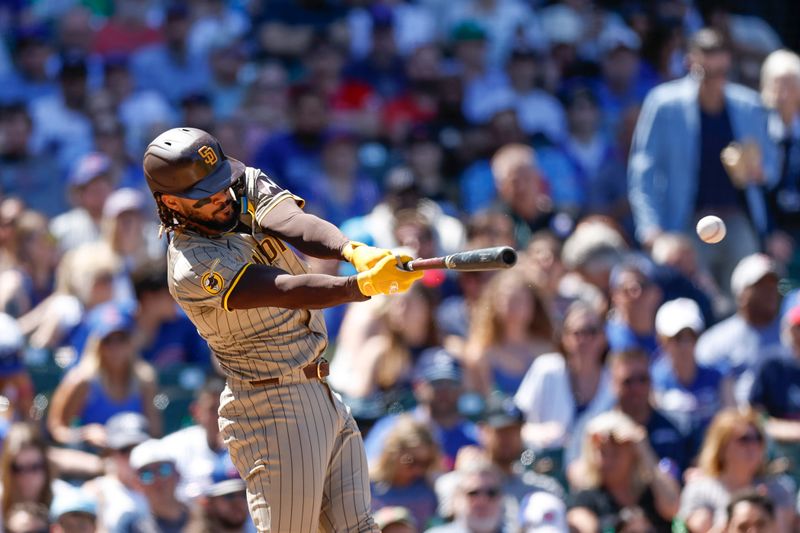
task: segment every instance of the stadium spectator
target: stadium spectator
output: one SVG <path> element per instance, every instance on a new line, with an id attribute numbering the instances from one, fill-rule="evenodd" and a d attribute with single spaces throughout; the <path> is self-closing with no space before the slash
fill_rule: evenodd
<path id="1" fill-rule="evenodd" d="M 508 504 L 514 506 L 511 515 L 515 515 L 524 496 L 534 491 L 545 491 L 560 497 L 564 496 L 563 488 L 555 478 L 538 472 L 522 462 L 530 463 L 530 457 L 523 445 L 521 433 L 523 421 L 522 413 L 515 406 L 512 398 L 499 394 L 493 394 L 486 400 L 482 412 L 478 413 L 479 442 L 484 454 L 499 471 L 502 490 L 510 499 Z M 560 465 L 552 465 L 553 471 Z M 556 470 L 551 473 L 557 476 Z M 460 456 L 456 462 L 460 462 Z"/>
<path id="2" fill-rule="evenodd" d="M 123 515 L 116 526 L 118 532 L 155 531 L 164 532 L 183 531 L 189 521 L 189 508 L 176 498 L 176 489 L 179 477 L 172 459 L 157 439 L 150 439 L 134 447 L 130 454 L 130 465 L 137 473 L 140 489 L 148 504 L 148 511 L 143 514 L 132 512 Z"/>
<path id="3" fill-rule="evenodd" d="M 18 422 L 12 425 L 5 436 L 2 453 L 0 457 L 0 480 L 2 484 L 0 491 L 0 524 L 7 517 L 12 505 L 20 503 L 34 503 L 41 504 L 49 508 L 57 492 L 73 490 L 67 483 L 57 478 L 48 460 L 48 444 L 36 426 L 31 423 Z"/>
<path id="4" fill-rule="evenodd" d="M 689 49 L 690 76 L 660 85 L 648 94 L 638 120 L 629 167 L 629 194 L 636 224 L 636 237 L 648 248 L 662 231 L 686 232 L 700 216 L 710 213 L 724 214 L 729 236 L 720 247 L 697 246 L 701 262 L 709 267 L 717 283 L 727 292 L 733 265 L 742 258 L 758 250 L 757 235 L 765 230 L 765 203 L 757 183 L 773 184 L 776 177 L 774 146 L 767 136 L 766 115 L 755 92 L 727 80 L 732 57 L 721 35 L 714 30 L 704 29 L 693 36 Z M 735 185 L 722 163 L 720 153 L 733 141 L 744 141 L 752 138 L 762 155 L 761 162 L 753 160 L 745 164 L 745 184 Z M 663 181 L 666 187 L 656 186 Z"/>
<path id="5" fill-rule="evenodd" d="M 425 423 L 416 421 L 409 415 L 404 415 L 386 437 L 385 444 L 377 461 L 370 465 L 370 474 L 373 512 L 388 506 L 403 506 L 410 510 L 415 521 L 423 528 L 436 513 L 437 505 L 436 495 L 433 489 L 431 476 L 440 469 L 440 457 L 438 448 L 432 434 Z"/>
<path id="6" fill-rule="evenodd" d="M 731 376 L 735 381 L 734 393 L 737 404 L 745 406 L 755 370 L 762 362 L 780 349 L 780 319 L 779 315 L 780 297 L 778 290 L 778 276 L 777 266 L 773 260 L 764 254 L 755 254 L 744 258 L 735 267 L 730 283 L 736 302 L 737 310 L 735 314 L 707 330 L 699 339 L 696 350 L 696 357 L 699 363 L 716 367 L 722 374 Z"/>
<path id="7" fill-rule="evenodd" d="M 612 392 L 616 402 L 615 410 L 619 410 L 645 429 L 651 447 L 658 458 L 661 466 L 677 479 L 689 465 L 692 457 L 692 443 L 688 436 L 680 431 L 672 421 L 653 404 L 651 392 L 650 356 L 641 350 L 633 349 L 625 351 L 610 353 L 609 365 Z M 571 444 L 566 453 L 565 463 L 568 467 L 568 479 L 574 484 L 579 482 L 580 471 L 573 474 L 573 462 L 578 456 L 587 426 L 575 428 Z M 591 424 L 591 418 L 586 424 Z"/>
<path id="8" fill-rule="evenodd" d="M 47 423 L 52 438 L 58 442 L 74 446 L 87 445 L 102 448 L 106 446 L 108 437 L 104 425 L 113 415 L 125 411 L 131 411 L 143 414 L 147 417 L 151 434 L 158 435 L 161 429 L 160 415 L 152 401 L 157 389 L 156 375 L 152 367 L 141 359 L 134 349 L 131 338 L 134 325 L 132 318 L 129 314 L 112 303 L 93 311 L 90 324 L 90 334 L 78 365 L 68 372 L 55 390 L 48 414 Z"/>
<path id="9" fill-rule="evenodd" d="M 130 463 L 130 455 L 133 448 L 150 438 L 147 419 L 141 413 L 129 412 L 121 412 L 109 418 L 104 427 L 107 438 L 103 454 L 105 466 L 105 474 L 88 481 L 80 488 L 95 499 L 99 529 L 114 533 L 121 518 L 128 513 L 143 514 L 147 509 L 147 502 L 140 492 L 140 487 L 136 473 Z"/>
<path id="10" fill-rule="evenodd" d="M 463 373 L 460 364 L 454 356 L 443 349 L 431 348 L 421 354 L 415 366 L 414 375 L 414 395 L 417 405 L 410 414 L 417 420 L 427 424 L 442 453 L 443 469 L 448 471 L 453 468 L 458 450 L 464 446 L 477 444 L 477 429 L 475 425 L 463 417 L 459 411 L 459 402 L 463 393 Z M 365 448 L 369 462 L 374 462 L 380 454 L 388 434 L 401 419 L 400 414 L 389 414 L 377 421 L 367 434 L 365 441 Z"/>
<path id="11" fill-rule="evenodd" d="M 246 533 L 250 521 L 247 506 L 246 486 L 230 459 L 230 455 L 226 453 L 218 457 L 215 462 L 210 484 L 203 491 L 192 513 L 192 517 L 184 530 L 187 533 Z"/>
<path id="12" fill-rule="evenodd" d="M 220 398 L 225 386 L 224 381 L 217 376 L 211 375 L 195 393 L 195 397 L 189 408 L 194 424 L 167 435 L 161 439 L 160 444 L 173 461 L 180 476 L 177 492 L 178 498 L 187 503 L 201 495 L 211 482 L 212 475 L 219 456 L 226 451 L 219 430 L 217 413 L 219 409 Z"/>
<path id="13" fill-rule="evenodd" d="M 169 293 L 167 281 L 167 264 L 160 260 L 151 260 L 143 263 L 131 272 L 130 278 L 137 304 L 135 312 L 136 326 L 133 340 L 138 352 L 142 355 L 143 359 L 154 366 L 159 371 L 169 370 L 184 365 L 195 365 L 202 371 L 211 370 L 211 355 L 206 341 L 199 336 L 196 329 L 185 315 L 181 312 Z"/>
<path id="14" fill-rule="evenodd" d="M 51 533 L 95 533 L 97 520 L 95 503 L 89 496 L 79 489 L 70 489 L 57 494 L 54 498 L 50 510 L 51 519 L 53 523 L 50 530 Z"/>
<path id="15" fill-rule="evenodd" d="M 416 526 L 414 519 L 409 510 L 403 507 L 395 506 L 397 507 L 383 507 L 374 513 L 374 519 L 376 524 L 383 533 L 416 533 L 419 531 Z"/>
<path id="16" fill-rule="evenodd" d="M 496 390 L 510 396 L 515 394 L 530 366 L 539 355 L 553 351 L 555 338 L 553 325 L 549 312 L 549 304 L 540 293 L 520 272 L 508 271 L 499 273 L 488 282 L 477 305 L 466 347 L 466 375 L 468 388 L 484 395 Z"/>
<path id="17" fill-rule="evenodd" d="M 329 126 L 329 114 L 325 97 L 310 86 L 299 86 L 291 90 L 289 106 L 291 114 L 291 125 L 288 131 L 271 137 L 255 154 L 255 165 L 266 172 L 285 188 L 289 190 L 304 190 L 304 185 L 309 176 L 320 174 L 322 170 L 321 159 L 324 136 Z"/>
<path id="18" fill-rule="evenodd" d="M 774 533 L 775 529 L 775 510 L 772 501 L 764 494 L 752 490 L 735 494 L 727 507 L 727 521 L 725 533 L 734 533 L 744 531 L 756 533 Z"/>
<path id="19" fill-rule="evenodd" d="M 0 192 L 7 196 L 15 196 L 24 199 L 27 207 L 41 212 L 49 217 L 57 215 L 67 209 L 67 187 L 63 178 L 64 174 L 54 153 L 48 150 L 35 152 L 32 145 L 33 121 L 30 112 L 23 103 L 16 102 L 0 106 Z"/>
<path id="20" fill-rule="evenodd" d="M 6 404 L 3 408 L 0 417 L 10 422 L 16 420 L 30 420 L 33 416 L 33 410 L 34 386 L 28 371 L 24 363 L 25 340 L 15 319 L 10 315 L 0 312 L 0 397 L 4 398 Z"/>
<path id="21" fill-rule="evenodd" d="M 644 350 L 647 354 L 654 355 L 657 348 L 655 325 L 655 316 L 663 296 L 662 289 L 656 284 L 654 264 L 647 258 L 640 255 L 635 255 L 625 259 L 613 267 L 609 276 L 610 298 L 612 306 L 606 330 L 610 349 L 615 352 L 635 348 Z"/>
<path id="22" fill-rule="evenodd" d="M 684 434 L 695 437 L 697 449 L 713 416 L 722 409 L 735 406 L 732 380 L 713 368 L 698 364 L 695 358 L 695 349 L 698 339 L 706 326 L 695 301 L 685 298 L 680 298 L 664 303 L 656 313 L 656 329 L 662 356 L 656 360 L 651 369 L 655 404 L 677 424 Z"/>
<path id="23" fill-rule="evenodd" d="M 43 26 L 29 22 L 10 28 L 14 46 L 13 51 L 13 63 L 5 74 L 0 79 L 0 102 L 7 104 L 22 102 L 28 103 L 35 99 L 48 95 L 54 94 L 57 90 L 52 71 L 50 67 L 53 53 L 55 48 Z"/>
<path id="24" fill-rule="evenodd" d="M 112 175 L 111 161 L 106 154 L 94 152 L 82 157 L 74 166 L 69 176 L 70 198 L 74 208 L 53 218 L 50 224 L 50 230 L 58 243 L 60 250 L 64 251 L 72 249 L 84 243 L 99 239 L 103 207 L 107 199 L 114 190 L 115 184 Z"/>
<path id="25" fill-rule="evenodd" d="M 681 495 L 680 516 L 691 531 L 705 532 L 714 527 L 724 527 L 726 520 L 726 506 L 730 503 L 733 494 L 744 489 L 761 489 L 775 504 L 777 533 L 787 533 L 792 530 L 795 517 L 793 489 L 787 488 L 785 478 L 769 476 L 766 469 L 766 442 L 764 433 L 757 414 L 752 411 L 740 412 L 734 409 L 726 409 L 716 415 L 707 432 L 698 460 L 699 474 L 688 480 Z"/>
<path id="26" fill-rule="evenodd" d="M 16 219 L 14 233 L 11 244 L 8 264 L 0 268 L 0 310 L 17 317 L 21 316 L 43 301 L 53 290 L 55 282 L 55 270 L 59 259 L 56 248 L 56 244 L 49 231 L 47 217 L 35 211 L 26 210 Z"/>
<path id="27" fill-rule="evenodd" d="M 576 301 L 567 308 L 563 322 L 559 352 L 540 355 L 531 365 L 514 397 L 516 404 L 525 415 L 523 438 L 525 444 L 535 450 L 562 448 L 570 438 L 573 426 L 582 424 L 577 419 L 586 419 L 606 409 L 612 402 L 609 373 L 604 363 L 607 350 L 602 316 L 586 302 Z"/>
<path id="28" fill-rule="evenodd" d="M 587 426 L 581 454 L 575 469 L 581 472 L 574 479 L 568 521 L 580 533 L 602 530 L 616 525 L 618 514 L 623 508 L 635 505 L 641 507 L 648 519 L 659 533 L 670 533 L 672 520 L 678 511 L 680 487 L 677 481 L 660 467 L 659 458 L 649 444 L 647 430 L 622 412 L 612 411 L 594 417 Z"/>
<path id="29" fill-rule="evenodd" d="M 767 193 L 767 204 L 771 235 L 767 245 L 770 254 L 783 264 L 791 263 L 796 268 L 798 259 L 796 255 L 797 246 L 800 238 L 800 192 L 797 188 L 797 180 L 800 175 L 800 161 L 797 154 L 800 147 L 800 134 L 794 126 L 800 114 L 800 57 L 794 52 L 784 49 L 773 52 L 765 59 L 761 68 L 761 97 L 764 104 L 769 110 L 768 127 L 769 137 L 778 148 L 778 181 Z"/>
<path id="30" fill-rule="evenodd" d="M 766 360 L 756 370 L 752 387 L 749 392 L 748 401 L 749 405 L 761 411 L 766 417 L 764 424 L 765 432 L 775 443 L 780 454 L 789 457 L 791 472 L 797 481 L 800 477 L 800 466 L 796 461 L 800 448 L 800 379 L 800 306 L 796 305 L 789 310 L 783 318 L 781 335 L 784 346 L 789 353 L 788 357 L 777 356 Z"/>
<path id="31" fill-rule="evenodd" d="M 149 26 L 147 22 L 149 10 L 136 0 L 120 0 L 114 4 L 113 14 L 106 19 L 95 35 L 93 46 L 93 50 L 97 53 L 104 56 L 115 54 L 128 55 L 145 46 L 160 42 L 162 38 L 161 32 Z"/>
<path id="32" fill-rule="evenodd" d="M 473 461 L 461 466 L 454 472 L 455 478 L 455 485 L 452 497 L 453 519 L 451 523 L 428 529 L 427 533 L 500 533 L 507 530 L 504 527 L 504 493 L 501 482 L 501 475 L 497 467 L 485 460 Z"/>

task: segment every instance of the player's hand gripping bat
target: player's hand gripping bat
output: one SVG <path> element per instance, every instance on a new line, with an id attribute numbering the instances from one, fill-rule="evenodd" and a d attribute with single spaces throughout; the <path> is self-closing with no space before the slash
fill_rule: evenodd
<path id="1" fill-rule="evenodd" d="M 512 268 L 517 260 L 517 252 L 509 246 L 500 246 L 498 247 L 484 248 L 464 251 L 441 257 L 425 258 L 419 258 L 404 262 L 398 260 L 399 268 L 409 271 L 416 271 L 434 269 L 447 269 L 459 271 L 480 271 Z"/>

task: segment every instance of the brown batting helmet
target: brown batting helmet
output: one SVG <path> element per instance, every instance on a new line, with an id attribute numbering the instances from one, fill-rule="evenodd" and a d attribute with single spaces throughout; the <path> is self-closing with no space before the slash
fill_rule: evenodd
<path id="1" fill-rule="evenodd" d="M 245 171 L 245 165 L 236 159 L 225 156 L 217 138 L 198 128 L 180 127 L 165 131 L 155 138 L 148 146 L 144 155 L 143 164 L 145 177 L 152 192 L 164 193 L 190 199 L 199 199 L 211 196 L 231 186 Z"/>

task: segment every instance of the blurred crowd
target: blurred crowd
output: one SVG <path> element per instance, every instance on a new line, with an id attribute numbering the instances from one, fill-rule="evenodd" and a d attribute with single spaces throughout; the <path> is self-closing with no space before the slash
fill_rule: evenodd
<path id="1" fill-rule="evenodd" d="M 324 311 L 330 336 L 331 385 L 349 405 L 365 440 L 376 520 L 385 533 L 526 533 L 799 532 L 797 484 L 800 479 L 800 93 L 800 60 L 790 36 L 778 34 L 792 3 L 761 2 L 747 11 L 729 11 L 724 3 L 681 0 L 192 0 L 62 0 L 0 2 L 0 532 L 252 532 L 244 488 L 219 438 L 217 411 L 224 380 L 207 345 L 169 295 L 159 222 L 140 165 L 145 146 L 161 131 L 181 124 L 214 133 L 226 150 L 305 200 L 305 210 L 337 224 L 350 239 L 424 258 L 479 247 L 509 245 L 520 251 L 517 266 L 501 272 L 428 272 L 408 293 Z M 702 243 L 693 230 L 698 219 L 711 213 L 725 220 L 728 236 L 717 245 Z M 351 274 L 346 264 L 307 258 L 315 272 Z"/>

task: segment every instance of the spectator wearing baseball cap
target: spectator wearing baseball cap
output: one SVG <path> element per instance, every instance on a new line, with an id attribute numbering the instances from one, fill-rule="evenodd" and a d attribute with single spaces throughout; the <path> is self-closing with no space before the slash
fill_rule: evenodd
<path id="1" fill-rule="evenodd" d="M 780 295 L 778 291 L 779 272 L 776 263 L 768 255 L 757 253 L 745 257 L 736 265 L 731 276 L 730 286 L 737 305 L 736 313 L 710 328 L 699 338 L 696 351 L 697 361 L 702 364 L 715 367 L 724 375 L 731 374 L 735 380 L 734 395 L 738 405 L 746 404 L 754 373 L 762 362 L 781 350 L 780 335 Z"/>
<path id="2" fill-rule="evenodd" d="M 185 531 L 193 533 L 244 533 L 247 529 L 249 521 L 246 493 L 246 486 L 232 462 L 228 453 L 224 452 L 217 457 L 211 479 L 211 484 L 204 489 L 203 494 L 197 501 L 197 505 L 193 512 L 192 518 Z"/>
<path id="3" fill-rule="evenodd" d="M 97 240 L 100 235 L 100 224 L 102 217 L 104 204 L 113 190 L 114 185 L 113 181 L 111 161 L 106 155 L 98 152 L 91 152 L 77 160 L 68 176 L 68 181 L 70 192 L 70 199 L 74 207 L 70 210 L 53 218 L 50 225 L 50 231 L 57 241 L 61 250 L 70 250 L 81 244 Z"/>
<path id="4" fill-rule="evenodd" d="M 55 497 L 50 508 L 50 513 L 52 524 L 51 533 L 94 533 L 96 530 L 97 516 L 95 500 L 83 490 L 77 489 L 69 489 L 58 492 Z"/>
<path id="5" fill-rule="evenodd" d="M 777 444 L 780 450 L 788 452 L 793 459 L 790 471 L 796 479 L 800 479 L 800 403 L 800 304 L 796 304 L 785 315 L 782 322 L 782 337 L 785 348 L 785 352 L 768 359 L 756 370 L 753 383 L 748 396 L 749 404 L 769 417 L 765 427 L 766 432 Z"/>
<path id="6" fill-rule="evenodd" d="M 156 377 L 153 368 L 139 357 L 133 343 L 134 321 L 129 311 L 112 302 L 98 306 L 87 315 L 86 324 L 89 334 L 79 363 L 69 371 L 54 392 L 48 415 L 47 424 L 53 438 L 62 443 L 73 444 L 83 443 L 100 449 L 107 445 L 107 435 L 104 425 L 112 416 L 120 412 L 131 411 L 143 414 L 148 420 L 150 431 L 157 436 L 161 430 L 161 417 L 153 402 L 156 391 Z"/>
<path id="7" fill-rule="evenodd" d="M 373 516 L 376 524 L 382 533 L 416 533 L 418 530 L 413 517 L 407 508 L 399 506 L 388 506 L 376 511 Z"/>
<path id="8" fill-rule="evenodd" d="M 498 468 L 501 475 L 501 486 L 504 493 L 514 498 L 518 505 L 525 495 L 531 492 L 543 490 L 560 497 L 564 496 L 563 489 L 557 480 L 550 476 L 538 473 L 522 464 L 521 460 L 524 449 L 522 438 L 523 414 L 515 405 L 513 398 L 500 393 L 491 393 L 487 399 L 479 418 L 479 443 L 494 466 Z"/>
<path id="9" fill-rule="evenodd" d="M 417 405 L 411 414 L 418 421 L 426 423 L 442 451 L 444 469 L 452 469 L 458 450 L 464 446 L 477 444 L 477 428 L 474 423 L 463 416 L 459 409 L 459 405 L 463 392 L 463 370 L 455 356 L 443 348 L 431 348 L 421 354 L 414 368 L 413 390 Z M 378 420 L 367 435 L 364 448 L 371 463 L 380 455 L 387 435 L 399 420 L 399 414 L 390 414 Z"/>
<path id="10" fill-rule="evenodd" d="M 112 532 L 123 515 L 130 514 L 144 514 L 147 509 L 147 502 L 140 492 L 136 471 L 130 466 L 130 457 L 132 449 L 150 438 L 148 419 L 141 414 L 136 412 L 121 412 L 111 417 L 105 424 L 105 432 L 107 436 L 104 458 L 106 474 L 88 481 L 82 488 L 95 496 L 97 503 L 98 526 Z"/>
<path id="11" fill-rule="evenodd" d="M 519 525 L 522 533 L 569 533 L 566 517 L 566 506 L 563 500 L 549 493 L 540 491 L 529 494 L 523 500 L 520 506 L 519 519 Z"/>
<path id="12" fill-rule="evenodd" d="M 149 510 L 146 514 L 128 513 L 120 518 L 119 525 L 120 531 L 138 531 L 152 528 L 156 531 L 183 531 L 189 520 L 189 508 L 176 498 L 176 489 L 179 477 L 173 460 L 159 439 L 150 439 L 132 448 L 130 455 L 130 465 L 138 477 L 139 486 L 148 504 Z"/>
<path id="13" fill-rule="evenodd" d="M 656 315 L 656 329 L 661 350 L 665 356 L 658 359 L 652 367 L 652 386 L 658 407 L 675 421 L 684 434 L 691 434 L 696 440 L 694 448 L 698 447 L 713 416 L 720 410 L 734 405 L 733 384 L 730 378 L 723 376 L 717 369 L 696 363 L 695 352 L 697 340 L 705 328 L 700 309 L 695 301 L 687 298 L 679 298 L 663 303 Z"/>

